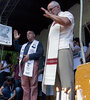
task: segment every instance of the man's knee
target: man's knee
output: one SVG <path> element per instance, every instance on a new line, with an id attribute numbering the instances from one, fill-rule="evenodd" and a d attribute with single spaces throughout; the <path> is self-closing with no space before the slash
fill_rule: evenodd
<path id="1" fill-rule="evenodd" d="M 21 87 L 16 87 L 15 91 L 16 89 L 16 93 L 22 93 L 22 91 L 23 91 Z"/>
<path id="2" fill-rule="evenodd" d="M 5 97 L 9 98 L 10 96 L 10 91 L 8 89 L 4 88 L 2 89 L 2 93 Z"/>

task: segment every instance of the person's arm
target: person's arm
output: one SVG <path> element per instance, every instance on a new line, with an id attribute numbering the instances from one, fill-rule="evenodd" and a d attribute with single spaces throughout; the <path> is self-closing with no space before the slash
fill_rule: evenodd
<path id="1" fill-rule="evenodd" d="M 20 45 L 18 40 L 14 40 L 14 47 L 16 50 L 16 51 L 20 52 L 22 45 Z"/>
<path id="2" fill-rule="evenodd" d="M 3 85 L 0 89 L 0 95 L 2 95 L 2 89 L 4 88 Z"/>
<path id="3" fill-rule="evenodd" d="M 60 25 L 66 26 L 71 25 L 71 21 L 66 17 L 60 17 L 60 16 L 49 13 L 46 9 L 42 8 L 40 9 L 43 10 L 45 12 L 44 16 L 51 19 L 57 23 L 62 24 Z"/>
<path id="4" fill-rule="evenodd" d="M 1 61 L 0 64 L 0 70 L 2 70 L 6 68 L 4 67 L 3 66 L 3 61 Z"/>
<path id="5" fill-rule="evenodd" d="M 38 75 L 42 74 L 44 72 L 44 68 L 43 68 L 38 71 Z"/>
<path id="6" fill-rule="evenodd" d="M 1 87 L 0 90 L 0 94 L 3 95 L 2 93 L 2 89 L 7 85 L 6 80 Z"/>
<path id="7" fill-rule="evenodd" d="M 40 58 L 42 55 L 43 57 L 43 52 L 44 52 L 42 44 L 39 42 L 36 53 L 31 54 L 27 55 L 26 54 L 23 60 L 23 62 L 25 62 L 29 60 L 36 60 Z"/>
<path id="8" fill-rule="evenodd" d="M 14 30 L 14 46 L 17 51 L 20 52 L 20 50 L 22 46 L 23 45 L 19 45 L 18 39 L 20 38 L 20 35 L 17 30 Z"/>
<path id="9" fill-rule="evenodd" d="M 75 49 L 73 52 L 74 54 L 78 53 L 81 49 L 79 48 Z"/>
<path id="10" fill-rule="evenodd" d="M 0 67 L 0 71 L 1 70 L 5 69 L 5 67 Z"/>
<path id="11" fill-rule="evenodd" d="M 0 70 L 6 69 L 5 68 L 1 66 L 4 64 L 0 63 Z"/>
<path id="12" fill-rule="evenodd" d="M 8 100 L 13 100 L 13 99 L 16 95 L 16 94 L 14 89 L 13 94 Z"/>
<path id="13" fill-rule="evenodd" d="M 0 67 L 0 71 L 1 70 L 5 69 L 9 67 L 11 68 L 12 64 L 8 64 L 7 66 L 3 67 L 3 63 Z"/>

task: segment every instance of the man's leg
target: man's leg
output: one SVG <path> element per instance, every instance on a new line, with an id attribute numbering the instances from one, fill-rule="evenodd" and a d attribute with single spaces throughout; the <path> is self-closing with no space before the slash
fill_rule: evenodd
<path id="1" fill-rule="evenodd" d="M 38 81 L 38 99 L 36 100 L 40 100 L 40 94 L 42 90 L 41 89 L 41 85 L 42 83 Z"/>
<path id="2" fill-rule="evenodd" d="M 30 96 L 30 90 L 29 77 L 22 75 L 21 79 L 21 83 L 23 90 L 23 100 L 29 100 Z"/>
<path id="3" fill-rule="evenodd" d="M 15 92 L 16 90 L 16 100 L 22 100 L 23 92 L 22 88 L 20 87 L 16 87 Z"/>
<path id="4" fill-rule="evenodd" d="M 15 86 L 17 87 L 21 87 L 21 80 L 16 80 L 15 78 Z"/>
<path id="5" fill-rule="evenodd" d="M 46 93 L 45 95 L 42 91 L 42 100 L 46 100 Z"/>
<path id="6" fill-rule="evenodd" d="M 2 89 L 2 93 L 5 97 L 9 99 L 10 97 L 10 91 L 8 87 Z"/>
<path id="7" fill-rule="evenodd" d="M 38 71 L 39 65 L 38 61 L 35 61 L 34 66 L 33 72 L 33 76 L 30 80 L 31 93 L 31 99 L 29 100 L 37 100 L 38 92 Z"/>
<path id="8" fill-rule="evenodd" d="M 64 50 L 59 50 L 59 57 L 58 61 L 59 63 L 58 70 L 59 68 L 58 72 L 61 80 L 61 84 L 62 88 L 71 88 L 71 99 L 69 100 L 74 100 L 75 95 L 74 94 L 74 87 L 75 89 L 74 84 L 74 78 L 73 65 L 73 59 L 72 50 L 70 49 L 62 49 Z"/>

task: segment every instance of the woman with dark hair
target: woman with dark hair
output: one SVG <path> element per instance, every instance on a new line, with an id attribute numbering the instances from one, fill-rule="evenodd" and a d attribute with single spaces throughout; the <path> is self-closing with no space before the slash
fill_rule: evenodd
<path id="1" fill-rule="evenodd" d="M 10 53 L 7 53 L 5 57 L 5 60 L 2 60 L 0 66 L 0 87 L 1 87 L 6 78 L 6 76 L 9 76 L 10 74 L 10 67 L 12 66 L 11 57 L 12 57 Z"/>

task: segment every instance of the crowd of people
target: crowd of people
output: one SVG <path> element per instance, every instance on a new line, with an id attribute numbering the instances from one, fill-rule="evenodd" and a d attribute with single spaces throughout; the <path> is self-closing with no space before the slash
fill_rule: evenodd
<path id="1" fill-rule="evenodd" d="M 74 67 L 73 65 L 74 73 L 75 75 L 75 72 L 78 66 L 82 64 L 83 64 L 82 57 L 81 49 L 79 39 L 77 36 L 76 38 L 74 38 L 73 42 L 74 46 L 73 57 Z M 88 63 L 89 59 L 88 61 L 86 54 L 87 56 L 86 52 L 88 52 L 88 47 L 84 45 L 83 44 L 83 48 L 86 60 Z M 88 56 L 89 56 L 89 55 L 88 54 Z"/>
<path id="2" fill-rule="evenodd" d="M 19 71 L 17 66 L 17 70 L 16 68 L 16 64 L 15 67 L 12 63 L 12 55 L 9 53 L 7 53 L 5 57 L 5 59 L 0 62 L 0 100 L 15 100 L 13 99 L 17 100 L 21 100 L 22 99 L 23 91 L 20 84 L 17 84 L 17 81 L 19 77 L 18 75 L 18 71 Z"/>
<path id="3" fill-rule="evenodd" d="M 19 34 L 18 30 L 14 30 L 14 46 L 16 50 L 17 51 L 21 54 L 19 56 L 17 59 L 17 63 L 14 67 L 12 63 L 12 58 L 11 54 L 7 54 L 4 60 L 1 61 L 0 66 L 0 100 L 39 100 L 38 96 L 39 90 L 40 89 L 41 89 L 42 84 L 42 80 L 40 80 L 39 77 L 46 77 L 44 76 L 43 75 L 44 69 L 44 65 L 47 64 L 48 64 L 47 61 L 43 55 L 44 52 L 42 43 L 38 41 L 35 39 L 36 35 L 34 31 L 30 30 L 27 31 L 27 38 L 28 42 L 22 45 L 19 44 L 19 39 L 21 35 L 22 34 Z M 62 12 L 59 3 L 55 1 L 52 1 L 48 4 L 47 9 L 47 10 L 42 7 L 41 8 L 42 12 L 43 10 L 45 14 L 44 15 L 45 17 L 53 20 L 53 22 L 50 28 L 50 30 L 49 35 L 54 33 L 55 35 L 59 34 L 59 38 L 58 36 L 59 42 L 59 46 L 57 55 L 58 59 L 55 64 L 57 64 L 57 71 L 56 75 L 57 77 L 54 85 L 57 86 L 59 86 L 60 92 L 63 88 L 70 89 L 71 89 L 70 100 L 74 100 L 75 98 L 75 94 L 74 77 L 77 66 L 83 63 L 82 60 L 81 50 L 80 47 L 79 38 L 74 38 L 74 41 L 73 38 L 74 18 L 74 16 L 68 11 Z M 90 44 L 89 42 L 89 47 L 84 46 L 84 51 L 86 59 L 87 63 L 88 62 L 90 61 Z M 46 98 L 45 94 L 43 92 L 42 94 L 42 100 L 45 100 Z M 55 45 L 53 45 L 52 48 L 53 50 L 55 47 Z M 12 74 L 11 71 L 12 67 L 13 69 Z M 74 43 L 74 47 L 73 49 L 73 45 Z M 51 62 L 48 63 L 51 64 Z M 74 61 L 74 65 L 73 63 Z"/>

